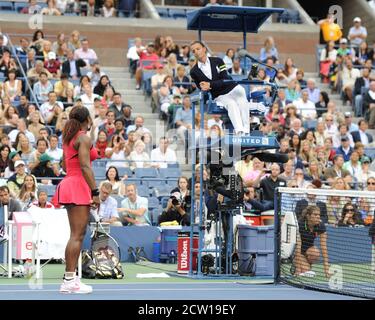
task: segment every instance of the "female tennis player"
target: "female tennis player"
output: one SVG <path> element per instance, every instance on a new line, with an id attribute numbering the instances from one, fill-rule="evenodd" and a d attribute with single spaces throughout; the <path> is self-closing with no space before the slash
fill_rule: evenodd
<path id="1" fill-rule="evenodd" d="M 324 272 L 327 278 L 330 276 L 329 271 L 327 244 L 327 235 L 325 225 L 320 219 L 320 209 L 316 206 L 312 205 L 305 208 L 302 213 L 300 220 L 298 221 L 299 229 L 299 233 L 297 239 L 297 243 L 294 263 L 296 275 L 310 277 L 315 277 L 315 272 L 311 270 L 312 264 L 318 262 L 320 255 L 320 250 L 314 245 L 314 241 L 318 236 L 320 239 L 320 243 L 323 259 Z"/>
<path id="2" fill-rule="evenodd" d="M 63 130 L 63 168 L 68 173 L 58 186 L 56 193 L 58 203 L 66 207 L 71 231 L 70 238 L 67 244 L 65 254 L 66 264 L 66 268 L 63 282 L 60 288 L 60 293 L 92 293 L 92 287 L 81 283 L 79 278 L 76 275 L 76 271 L 81 248 L 87 225 L 89 220 L 90 206 L 96 207 L 100 204 L 99 195 L 99 190 L 97 189 L 93 171 L 91 167 L 91 162 L 97 158 L 98 154 L 96 149 L 92 147 L 91 140 L 86 134 L 92 124 L 92 121 L 88 109 L 84 107 L 75 107 L 70 111 L 69 119 Z"/>

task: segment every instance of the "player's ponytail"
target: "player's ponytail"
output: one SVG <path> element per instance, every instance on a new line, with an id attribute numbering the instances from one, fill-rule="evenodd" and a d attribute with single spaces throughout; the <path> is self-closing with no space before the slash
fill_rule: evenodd
<path id="1" fill-rule="evenodd" d="M 69 144 L 69 143 L 81 129 L 81 125 L 82 123 L 90 118 L 90 115 L 88 109 L 84 107 L 76 106 L 71 111 L 69 115 L 69 119 L 66 123 L 63 130 L 63 144 Z"/>

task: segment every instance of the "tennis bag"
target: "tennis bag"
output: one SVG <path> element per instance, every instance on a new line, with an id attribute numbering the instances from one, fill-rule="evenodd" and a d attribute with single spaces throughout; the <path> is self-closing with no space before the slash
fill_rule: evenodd
<path id="1" fill-rule="evenodd" d="M 98 251 L 90 250 L 84 250 L 82 253 L 82 277 L 88 279 L 121 279 L 125 276 L 120 262 L 110 249 L 106 248 L 102 248 Z"/>

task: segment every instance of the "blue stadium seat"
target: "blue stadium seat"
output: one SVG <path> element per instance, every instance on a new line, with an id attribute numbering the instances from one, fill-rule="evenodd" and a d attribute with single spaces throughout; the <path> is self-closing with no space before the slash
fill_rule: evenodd
<path id="1" fill-rule="evenodd" d="M 120 178 L 124 176 L 125 175 L 129 176 L 127 177 L 132 177 L 133 175 L 133 173 L 131 169 L 126 167 L 121 167 L 117 168 Z"/>
<path id="2" fill-rule="evenodd" d="M 178 179 L 181 175 L 181 170 L 178 168 L 161 168 L 160 170 L 159 168 L 160 177 L 167 179 L 170 178 L 176 178 Z"/>
<path id="3" fill-rule="evenodd" d="M 121 207 L 121 203 L 125 198 L 123 196 L 119 195 L 111 195 L 111 197 L 113 197 L 117 202 L 117 207 L 119 208 Z"/>
<path id="4" fill-rule="evenodd" d="M 169 196 L 167 197 L 162 197 L 160 201 L 162 207 L 164 210 L 167 206 L 167 202 L 168 203 L 170 197 Z"/>
<path id="5" fill-rule="evenodd" d="M 169 8 L 159 8 L 161 7 L 157 8 L 157 11 L 158 13 L 161 18 L 168 18 L 170 17 L 169 12 Z"/>
<path id="6" fill-rule="evenodd" d="M 23 8 L 28 7 L 28 2 L 15 2 L 14 4 L 14 8 L 17 13 L 20 13 L 21 12 Z"/>
<path id="7" fill-rule="evenodd" d="M 107 161 L 105 160 L 100 159 L 99 161 L 99 159 L 92 162 L 93 169 L 94 168 L 101 168 L 106 167 Z"/>
<path id="8" fill-rule="evenodd" d="M 304 121 L 303 125 L 305 129 L 312 129 L 316 128 L 318 121 L 319 120 L 308 120 Z"/>
<path id="9" fill-rule="evenodd" d="M 3 13 L 16 13 L 14 12 L 13 3 L 11 1 L 0 1 L 0 11 Z"/>
<path id="10" fill-rule="evenodd" d="M 366 155 L 372 159 L 373 161 L 375 158 L 375 148 L 373 147 L 365 147 L 364 151 L 365 155 Z"/>
<path id="11" fill-rule="evenodd" d="M 138 185 L 137 188 L 137 194 L 142 197 L 147 197 L 147 199 L 150 195 L 150 192 L 148 187 L 142 185 Z"/>
<path id="12" fill-rule="evenodd" d="M 159 208 L 154 208 L 150 210 L 149 211 L 149 215 L 151 218 L 151 222 L 153 226 L 157 226 L 158 224 L 158 217 L 159 217 L 161 213 L 161 209 Z"/>
<path id="13" fill-rule="evenodd" d="M 135 177 L 138 178 L 158 178 L 159 176 L 158 172 L 156 168 L 136 168 L 135 171 Z"/>
<path id="14" fill-rule="evenodd" d="M 168 168 L 180 168 L 180 166 L 178 162 L 174 163 L 168 163 Z"/>
<path id="15" fill-rule="evenodd" d="M 51 185 L 39 184 L 39 188 L 38 186 L 39 191 L 43 191 L 42 190 L 47 192 L 48 197 L 50 197 L 54 196 L 56 190 L 56 186 L 55 185 Z"/>
<path id="16" fill-rule="evenodd" d="M 169 9 L 169 16 L 175 19 L 184 18 L 186 19 L 186 10 L 184 9 Z"/>
<path id="17" fill-rule="evenodd" d="M 94 174 L 96 179 L 105 179 L 106 177 L 106 171 L 107 171 L 105 167 L 98 167 L 94 169 L 96 170 L 95 171 Z"/>
<path id="18" fill-rule="evenodd" d="M 151 209 L 158 208 L 160 204 L 159 203 L 159 199 L 155 197 L 151 197 L 149 198 L 148 199 L 148 208 Z"/>
<path id="19" fill-rule="evenodd" d="M 160 186 L 156 187 L 155 186 L 152 190 L 153 197 L 154 196 L 160 199 L 163 197 L 169 196 L 170 195 L 170 191 L 172 190 L 169 186 L 165 184 L 164 186 Z"/>

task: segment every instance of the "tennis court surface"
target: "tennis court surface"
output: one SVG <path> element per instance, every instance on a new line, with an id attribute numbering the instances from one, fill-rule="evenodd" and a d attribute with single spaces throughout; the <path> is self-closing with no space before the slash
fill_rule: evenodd
<path id="1" fill-rule="evenodd" d="M 153 263 L 143 264 L 125 263 L 123 266 L 126 274 L 123 280 L 92 280 L 84 279 L 85 283 L 93 285 L 94 291 L 91 295 L 63 295 L 58 292 L 64 268 L 62 264 L 49 264 L 43 270 L 43 280 L 39 281 L 32 279 L 17 278 L 9 279 L 0 277 L 0 300 L 345 300 L 358 299 L 352 297 L 296 288 L 281 284 L 276 285 L 272 283 L 272 279 L 264 279 L 258 277 L 250 278 L 246 277 L 226 280 L 218 279 L 193 279 L 177 275 L 175 271 L 176 266 L 169 264 L 157 264 Z M 169 278 L 137 278 L 137 274 L 162 273 L 168 274 Z"/>

